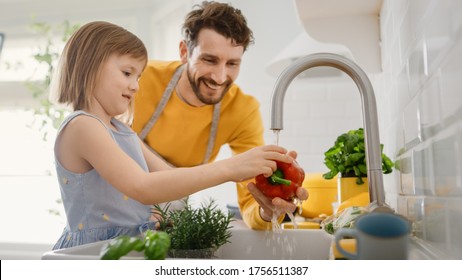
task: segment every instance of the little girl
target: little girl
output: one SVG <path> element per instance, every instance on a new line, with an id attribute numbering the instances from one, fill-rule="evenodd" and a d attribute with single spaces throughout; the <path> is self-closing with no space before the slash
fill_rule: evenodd
<path id="1" fill-rule="evenodd" d="M 261 146 L 227 159 L 208 164 L 190 168 L 172 168 L 149 150 L 129 127 L 117 118 L 130 111 L 135 93 L 138 89 L 138 80 L 147 63 L 147 51 L 141 40 L 127 30 L 108 22 L 92 22 L 83 26 L 73 34 L 63 50 L 57 75 L 56 95 L 59 103 L 70 105 L 74 111 L 64 121 L 59 129 L 55 145 L 55 156 L 57 173 L 63 202 L 67 218 L 67 226 L 53 249 L 65 248 L 113 238 L 122 235 L 138 235 L 145 230 L 154 228 L 154 222 L 150 221 L 151 205 L 179 199 L 198 191 L 230 181 L 242 181 L 262 174 L 269 177 L 276 168 L 276 160 L 289 163 L 294 161 L 284 148 L 274 145 Z"/>

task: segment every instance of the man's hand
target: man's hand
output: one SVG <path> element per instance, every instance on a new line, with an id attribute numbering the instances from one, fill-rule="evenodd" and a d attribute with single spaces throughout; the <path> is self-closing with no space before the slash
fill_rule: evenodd
<path id="1" fill-rule="evenodd" d="M 260 215 L 264 221 L 271 221 L 273 217 L 276 218 L 286 213 L 292 213 L 297 209 L 295 203 L 288 201 L 278 197 L 271 199 L 267 197 L 258 189 L 254 183 L 250 182 L 247 187 L 248 187 L 249 191 L 260 206 Z M 298 187 L 296 193 L 296 197 L 300 200 L 306 200 L 308 197 L 308 193 L 306 189 L 302 187 Z M 287 154 L 295 159 L 297 155 L 295 151 L 291 151 Z"/>
<path id="2" fill-rule="evenodd" d="M 260 206 L 260 215 L 262 219 L 269 222 L 274 217 L 278 217 L 286 213 L 293 213 L 296 209 L 297 206 L 293 203 L 277 197 L 272 200 L 260 192 L 253 182 L 250 182 L 247 187 L 257 202 Z M 308 193 L 306 189 L 302 187 L 297 189 L 297 198 L 301 200 L 306 200 L 308 197 Z"/>

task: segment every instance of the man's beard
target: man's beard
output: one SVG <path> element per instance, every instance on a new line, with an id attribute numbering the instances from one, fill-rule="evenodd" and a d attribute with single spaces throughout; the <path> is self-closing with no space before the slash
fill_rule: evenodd
<path id="1" fill-rule="evenodd" d="M 190 74 L 189 69 L 189 65 L 188 65 L 186 70 L 187 72 L 187 76 L 191 87 L 196 97 L 203 103 L 207 105 L 213 105 L 218 103 L 222 100 L 224 96 L 231 86 L 232 82 L 229 80 L 226 81 L 227 86 L 225 87 L 223 91 L 219 96 L 215 98 L 211 97 L 208 97 L 201 93 L 199 88 L 201 81 L 205 84 L 216 84 L 215 81 L 211 80 L 207 80 L 207 82 L 205 78 L 199 78 L 196 83 L 193 78 Z"/>

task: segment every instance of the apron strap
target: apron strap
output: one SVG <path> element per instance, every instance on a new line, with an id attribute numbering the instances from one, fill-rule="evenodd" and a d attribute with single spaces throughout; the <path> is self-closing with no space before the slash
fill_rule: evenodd
<path id="1" fill-rule="evenodd" d="M 150 131 L 157 121 L 160 115 L 164 109 L 174 90 L 184 69 L 185 65 L 184 64 L 177 68 L 172 77 L 163 94 L 159 104 L 152 115 L 150 119 L 139 134 L 139 138 L 144 141 Z M 213 114 L 211 128 L 206 151 L 203 164 L 207 164 L 210 159 L 213 149 L 216 137 L 220 113 L 221 101 L 220 103 L 215 104 Z M 157 155 L 162 158 L 162 157 L 148 145 L 146 145 L 151 151 Z"/>
<path id="2" fill-rule="evenodd" d="M 139 135 L 140 138 L 144 141 L 146 137 L 154 125 L 157 121 L 160 115 L 164 109 L 167 103 L 170 98 L 173 91 L 183 71 L 185 65 L 184 64 L 177 68 L 172 77 L 164 92 L 160 101 L 159 104 L 148 122 L 143 128 Z"/>
<path id="3" fill-rule="evenodd" d="M 217 133 L 218 123 L 220 115 L 221 102 L 220 102 L 214 105 L 214 107 L 210 134 L 209 138 L 206 152 L 203 164 L 205 164 L 209 162 L 214 145 Z"/>

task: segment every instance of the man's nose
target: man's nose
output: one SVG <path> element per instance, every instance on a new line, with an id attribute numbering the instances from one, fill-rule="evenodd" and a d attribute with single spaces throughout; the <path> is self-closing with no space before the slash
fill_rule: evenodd
<path id="1" fill-rule="evenodd" d="M 227 79 L 227 70 L 226 65 L 217 65 L 214 69 L 212 75 L 212 79 L 218 84 L 223 84 Z"/>

